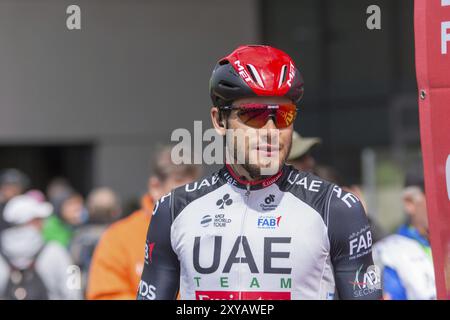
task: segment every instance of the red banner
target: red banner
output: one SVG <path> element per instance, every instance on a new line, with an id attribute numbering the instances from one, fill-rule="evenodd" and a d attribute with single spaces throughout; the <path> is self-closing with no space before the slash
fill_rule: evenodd
<path id="1" fill-rule="evenodd" d="M 418 86 L 421 142 L 424 166 L 426 195 L 430 229 L 430 238 L 434 263 L 438 299 L 450 299 L 450 0 L 415 0 L 415 43 L 416 67 Z"/>

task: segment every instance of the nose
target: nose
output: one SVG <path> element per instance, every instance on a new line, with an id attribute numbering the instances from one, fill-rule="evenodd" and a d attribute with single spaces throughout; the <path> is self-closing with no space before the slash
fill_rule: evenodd
<path id="1" fill-rule="evenodd" d="M 265 142 L 269 144 L 276 143 L 277 140 L 275 136 L 274 138 L 273 135 L 276 131 L 275 132 L 272 130 L 278 130 L 275 124 L 273 116 L 270 116 L 265 125 L 262 129 L 266 130 L 265 131 L 265 132 L 261 134 L 264 135 Z"/>
<path id="2" fill-rule="evenodd" d="M 273 116 L 270 116 L 264 127 L 266 129 L 277 129 L 276 125 L 275 124 Z"/>

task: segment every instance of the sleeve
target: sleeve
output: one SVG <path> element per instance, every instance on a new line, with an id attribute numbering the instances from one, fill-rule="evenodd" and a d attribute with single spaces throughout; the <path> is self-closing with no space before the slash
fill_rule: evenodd
<path id="1" fill-rule="evenodd" d="M 147 235 L 145 250 L 144 268 L 139 286 L 137 297 L 138 300 L 175 300 L 179 289 L 180 267 L 178 258 L 171 245 L 171 232 L 172 216 L 170 202 L 171 204 L 171 198 L 170 193 L 158 201 L 155 207 Z"/>
<path id="2" fill-rule="evenodd" d="M 120 241 L 116 241 L 122 238 L 117 236 L 117 225 L 114 225 L 105 231 L 96 248 L 91 262 L 88 279 L 88 283 L 86 295 L 88 300 L 98 300 L 102 299 L 113 300 L 131 300 L 135 298 L 135 290 L 132 289 L 129 278 L 129 270 L 126 257 L 127 253 L 121 246 Z"/>
<path id="3" fill-rule="evenodd" d="M 381 276 L 378 267 L 373 263 L 372 254 L 372 235 L 369 223 L 363 207 L 359 199 L 351 193 L 344 192 L 339 187 L 335 187 L 330 196 L 329 203 L 328 215 L 326 216 L 328 228 L 328 234 L 330 241 L 330 250 L 331 260 L 333 267 L 337 296 L 341 299 L 358 299 L 365 300 L 382 298 L 381 285 Z"/>

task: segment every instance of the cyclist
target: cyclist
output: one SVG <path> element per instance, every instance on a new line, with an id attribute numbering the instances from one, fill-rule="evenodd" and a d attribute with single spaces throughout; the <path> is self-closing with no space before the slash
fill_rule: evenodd
<path id="1" fill-rule="evenodd" d="M 219 171 L 195 182 L 174 189 L 156 203 L 147 237 L 144 268 L 137 297 L 141 299 L 190 299 L 206 300 L 218 299 L 381 299 L 380 275 L 373 264 L 371 252 L 371 231 L 363 208 L 358 198 L 335 185 L 306 172 L 301 172 L 285 164 L 290 148 L 297 105 L 303 94 L 303 80 L 292 59 L 285 53 L 273 47 L 252 45 L 240 47 L 217 63 L 210 80 L 210 93 L 214 105 L 210 111 L 213 125 L 217 132 L 225 138 L 228 160 Z M 246 132 L 254 129 L 263 135 L 256 145 L 246 140 L 234 143 L 235 137 L 228 134 L 239 130 Z M 275 174 L 267 175 L 265 168 L 278 167 Z M 244 162 L 235 161 L 239 152 L 245 153 Z M 277 130 L 277 140 L 265 132 Z"/>

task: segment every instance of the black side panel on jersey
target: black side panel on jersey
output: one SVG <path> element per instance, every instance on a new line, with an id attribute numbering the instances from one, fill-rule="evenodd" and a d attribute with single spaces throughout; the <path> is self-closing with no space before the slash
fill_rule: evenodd
<path id="1" fill-rule="evenodd" d="M 379 272 L 374 265 L 372 257 L 372 236 L 370 226 L 364 208 L 358 198 L 350 193 L 344 192 L 338 187 L 333 192 L 330 203 L 328 215 L 328 233 L 330 241 L 330 253 L 335 277 L 335 281 L 337 293 L 340 299 L 381 299 L 382 295 L 381 288 L 381 280 Z"/>
<path id="2" fill-rule="evenodd" d="M 172 221 L 170 211 L 170 200 L 171 196 L 165 196 L 158 201 L 148 230 L 145 251 L 144 269 L 142 274 L 137 297 L 138 300 L 169 300 L 176 299 L 179 286 L 180 268 L 178 258 L 172 248 L 171 244 L 170 233 Z"/>
<path id="3" fill-rule="evenodd" d="M 289 192 L 316 210 L 323 220 L 328 229 L 328 235 L 330 243 L 330 255 L 334 273 L 337 295 L 341 299 L 381 299 L 380 276 L 373 262 L 371 253 L 372 237 L 369 223 L 363 207 L 359 199 L 352 194 L 344 191 L 339 187 L 312 174 L 299 171 L 287 165 L 286 176 L 277 183 L 281 191 Z"/>

